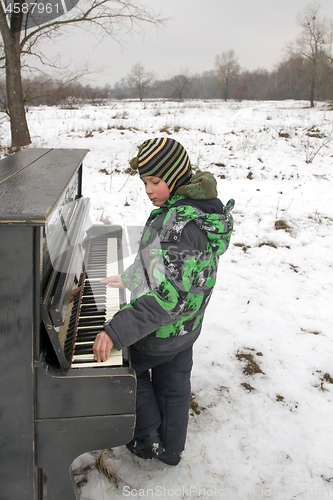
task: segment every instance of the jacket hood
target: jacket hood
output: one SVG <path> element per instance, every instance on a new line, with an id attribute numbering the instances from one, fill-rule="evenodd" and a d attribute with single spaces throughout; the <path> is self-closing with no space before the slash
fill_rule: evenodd
<path id="1" fill-rule="evenodd" d="M 191 199 L 186 197 L 174 202 L 172 206 L 189 205 L 199 209 L 203 212 L 208 214 L 209 213 L 222 213 L 223 208 L 223 204 L 219 198 L 214 198 L 205 200 L 201 200 Z"/>
<path id="2" fill-rule="evenodd" d="M 181 186 L 176 190 L 175 195 L 182 195 L 195 200 L 206 200 L 218 197 L 217 196 L 217 183 L 215 178 L 212 173 L 208 172 L 201 172 L 192 176 L 191 180 L 187 183 Z"/>
<path id="3" fill-rule="evenodd" d="M 176 243 L 180 240 L 183 229 L 190 221 L 194 221 L 198 226 L 206 235 L 209 243 L 219 256 L 225 252 L 229 244 L 231 234 L 233 227 L 233 218 L 231 213 L 234 203 L 231 199 L 225 207 L 217 197 L 213 200 L 202 200 L 198 205 L 197 200 L 190 200 L 182 196 L 176 196 L 170 199 L 160 208 L 151 213 L 150 220 L 155 218 L 159 214 L 167 211 L 164 221 L 160 238 L 162 242 L 172 242 Z M 205 204 L 208 210 L 204 212 Z M 213 209 L 218 208 L 218 211 Z"/>

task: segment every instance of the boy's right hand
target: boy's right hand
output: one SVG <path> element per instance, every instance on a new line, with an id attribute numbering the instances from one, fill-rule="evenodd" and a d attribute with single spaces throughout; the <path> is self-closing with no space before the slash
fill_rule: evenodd
<path id="1" fill-rule="evenodd" d="M 125 288 L 125 286 L 123 282 L 122 281 L 120 273 L 119 275 L 117 275 L 105 278 L 100 281 L 100 283 L 105 284 L 111 287 L 116 288 Z"/>
<path id="2" fill-rule="evenodd" d="M 94 358 L 97 362 L 103 362 L 107 361 L 108 358 L 111 350 L 113 346 L 113 342 L 112 341 L 105 331 L 102 331 L 96 336 L 95 341 L 93 346 Z"/>

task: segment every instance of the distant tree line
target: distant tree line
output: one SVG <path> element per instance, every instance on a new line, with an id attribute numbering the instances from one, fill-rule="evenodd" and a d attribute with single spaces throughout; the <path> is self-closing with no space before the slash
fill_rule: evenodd
<path id="1" fill-rule="evenodd" d="M 300 28 L 299 34 L 295 41 L 287 46 L 284 58 L 272 72 L 261 68 L 251 71 L 242 69 L 233 50 L 226 51 L 216 56 L 214 69 L 200 74 L 191 75 L 189 70 L 183 70 L 171 78 L 163 80 L 154 79 L 151 73 L 146 72 L 142 64 L 138 62 L 133 68 L 129 75 L 121 80 L 112 88 L 111 96 L 119 99 L 133 97 L 172 98 L 181 100 L 185 98 L 211 99 L 218 98 L 226 100 L 230 98 L 240 100 L 248 99 L 253 100 L 273 100 L 294 99 L 309 100 L 313 108 L 314 101 L 333 100 L 333 59 L 332 54 L 333 34 L 332 21 L 319 13 L 320 5 L 316 2 L 306 7 L 298 16 L 297 23 Z"/>
<path id="2" fill-rule="evenodd" d="M 85 101 L 100 101 L 110 97 L 112 89 L 107 85 L 102 88 L 92 86 L 88 84 L 83 84 L 76 80 L 68 82 L 51 78 L 43 78 L 41 75 L 34 78 L 22 78 L 23 99 L 25 106 L 34 105 L 57 105 L 67 107 L 75 107 Z M 4 112 L 8 114 L 6 96 L 6 86 L 4 80 L 0 80 L 0 111 Z"/>
<path id="3" fill-rule="evenodd" d="M 239 100 L 248 99 L 266 100 L 271 99 L 308 99 L 313 107 L 315 100 L 333 100 L 333 62 L 332 53 L 333 35 L 332 20 L 319 13 L 320 5 L 316 2 L 303 9 L 296 19 L 300 30 L 299 34 L 294 42 L 288 45 L 285 57 L 272 72 L 260 68 L 254 71 L 242 70 L 233 50 L 225 51 L 215 57 L 215 68 L 200 75 L 190 75 L 190 70 L 183 70 L 168 80 L 154 80 L 152 74 L 145 72 L 143 65 L 139 63 L 134 66 L 130 74 L 115 85 L 112 91 L 113 96 L 118 98 L 139 96 L 141 100 L 145 94 L 157 98 L 197 98 L 206 99 L 221 98 L 226 100 L 230 98 Z M 144 86 L 140 85 L 142 81 L 150 82 Z M 138 80 L 138 71 L 141 76 Z"/>
<path id="4" fill-rule="evenodd" d="M 279 64 L 277 68 L 270 72 L 265 69 L 260 68 L 252 71 L 239 69 L 233 73 L 226 83 L 215 69 L 201 74 L 192 75 L 181 73 L 170 79 L 156 80 L 148 87 L 146 87 L 144 95 L 146 98 L 189 99 L 203 99 L 270 100 L 294 99 L 309 100 L 310 93 L 308 79 L 309 65 L 305 59 L 299 56 L 291 56 Z M 314 99 L 318 101 L 333 100 L 333 66 L 328 62 L 320 65 L 315 92 Z M 133 98 L 140 97 L 137 88 L 129 85 L 128 80 L 124 78 L 114 85 L 110 93 L 110 97 L 118 99 Z"/>
<path id="5" fill-rule="evenodd" d="M 210 71 L 191 75 L 188 71 L 177 74 L 168 79 L 161 80 L 155 79 L 144 85 L 135 82 L 132 77 L 123 78 L 112 87 L 108 85 L 102 87 L 85 85 L 77 81 L 66 83 L 53 79 L 44 80 L 41 76 L 33 79 L 23 79 L 23 93 L 25 105 L 58 105 L 68 107 L 74 107 L 84 101 L 99 101 L 107 99 L 150 98 L 161 98 L 178 100 L 189 99 L 214 99 L 257 100 L 280 100 L 289 99 L 310 100 L 311 90 L 309 83 L 310 73 L 309 63 L 304 57 L 297 55 L 292 55 L 283 61 L 271 72 L 261 68 L 251 71 L 241 69 L 237 63 L 233 67 L 232 72 L 224 78 L 221 66 Z M 318 63 L 315 91 L 313 93 L 313 99 L 319 101 L 333 100 L 333 66 L 327 58 Z M 2 110 L 6 112 L 5 81 L 0 81 L 0 99 Z M 223 53 L 218 58 L 226 57 L 228 53 Z"/>
<path id="6" fill-rule="evenodd" d="M 161 98 L 178 100 L 191 99 L 279 100 L 290 99 L 310 100 L 313 93 L 313 100 L 322 101 L 333 100 L 333 66 L 327 57 L 317 64 L 316 86 L 313 92 L 310 85 L 311 71 L 310 62 L 300 55 L 291 55 L 279 64 L 272 72 L 260 68 L 252 71 L 242 70 L 236 61 L 230 74 L 224 75 L 221 60 L 228 57 L 229 52 L 218 55 L 219 61 L 211 71 L 191 75 L 189 71 L 183 72 L 166 79 L 150 79 L 149 83 L 143 84 L 134 80 L 132 75 L 122 79 L 112 87 L 108 85 L 102 87 L 85 85 L 77 81 L 65 84 L 53 79 L 43 80 L 40 76 L 33 79 L 23 79 L 24 101 L 26 105 L 60 105 L 69 107 L 74 106 L 84 101 L 98 101 L 106 99 L 151 98 Z M 3 80 L 0 84 L 0 98 L 3 111 L 6 111 L 5 84 Z M 143 64 L 139 63 L 144 72 Z"/>
<path id="7" fill-rule="evenodd" d="M 333 100 L 332 21 L 319 14 L 319 5 L 316 3 L 305 8 L 298 17 L 297 21 L 300 28 L 300 33 L 296 40 L 287 47 L 284 58 L 271 72 L 261 68 L 250 71 L 241 68 L 234 50 L 228 50 L 216 56 L 214 68 L 200 74 L 193 74 L 187 67 L 165 79 L 158 79 L 154 73 L 146 70 L 141 62 L 136 63 L 128 74 L 113 86 L 107 85 L 102 88 L 97 86 L 85 85 L 76 78 L 64 80 L 59 80 L 41 75 L 34 78 L 23 78 L 22 87 L 24 105 L 57 105 L 67 107 L 75 107 L 86 101 L 100 102 L 106 99 L 149 98 L 159 98 L 180 100 L 187 99 L 281 100 L 288 99 L 309 100 L 312 107 L 315 101 Z M 10 115 L 7 103 L 5 80 L 0 81 L 0 110 Z"/>

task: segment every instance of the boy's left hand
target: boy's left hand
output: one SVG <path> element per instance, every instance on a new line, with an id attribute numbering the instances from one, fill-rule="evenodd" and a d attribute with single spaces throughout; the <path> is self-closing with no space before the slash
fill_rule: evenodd
<path id="1" fill-rule="evenodd" d="M 96 337 L 93 347 L 94 357 L 95 361 L 99 362 L 103 361 L 107 361 L 108 358 L 112 347 L 113 347 L 113 343 L 112 341 L 105 331 L 101 331 Z"/>
<path id="2" fill-rule="evenodd" d="M 118 288 L 125 288 L 125 286 L 121 278 L 121 274 L 118 275 L 107 277 L 101 280 L 100 283 L 105 284 L 111 287 Z"/>

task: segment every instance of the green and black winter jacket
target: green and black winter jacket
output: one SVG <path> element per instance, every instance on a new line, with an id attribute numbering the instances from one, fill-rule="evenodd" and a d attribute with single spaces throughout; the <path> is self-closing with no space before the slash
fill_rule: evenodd
<path id="1" fill-rule="evenodd" d="M 163 206 L 152 211 L 144 229 L 137 255 L 134 262 L 122 275 L 123 284 L 131 291 L 131 301 L 118 312 L 104 327 L 117 349 L 133 345 L 139 350 L 159 354 L 177 352 L 190 346 L 200 334 L 204 313 L 215 284 L 219 257 L 226 251 L 229 245 L 233 224 L 231 213 L 233 201 L 224 206 L 218 198 L 204 199 L 192 199 L 179 194 L 166 201 Z"/>

